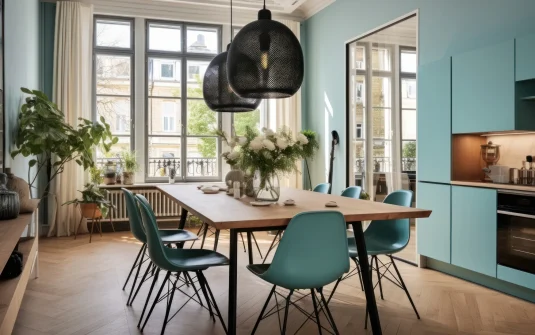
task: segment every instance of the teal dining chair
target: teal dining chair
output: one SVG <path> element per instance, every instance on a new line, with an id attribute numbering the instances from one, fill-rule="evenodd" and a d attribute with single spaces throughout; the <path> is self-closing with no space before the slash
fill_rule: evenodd
<path id="1" fill-rule="evenodd" d="M 270 245 L 264 259 L 263 263 L 265 263 L 270 253 L 278 244 L 279 243 L 282 236 L 283 231 L 279 229 L 276 233 L 271 244 Z M 330 189 L 331 184 L 329 183 L 323 183 L 316 185 L 313 190 L 313 192 L 328 194 Z"/>
<path id="2" fill-rule="evenodd" d="M 362 192 L 362 188 L 359 186 L 349 186 L 351 187 L 347 187 L 342 193 L 341 196 L 357 199 L 360 199 L 360 196 Z"/>
<path id="3" fill-rule="evenodd" d="M 147 238 L 147 249 L 151 260 L 157 268 L 157 272 L 165 270 L 166 274 L 142 326 L 139 330 L 143 331 L 157 303 L 161 301 L 166 301 L 166 310 L 161 331 L 162 335 L 164 334 L 166 327 L 170 320 L 194 297 L 187 294 L 182 290 L 182 285 L 177 287 L 181 273 L 192 273 L 196 275 L 203 295 L 207 305 L 210 316 L 215 323 L 215 316 L 217 316 L 226 334 L 227 329 L 216 301 L 203 271 L 211 267 L 228 265 L 229 261 L 227 257 L 214 251 L 201 249 L 193 249 L 171 248 L 166 246 L 158 230 L 156 221 L 151 209 L 146 200 L 142 195 L 135 195 L 141 211 L 143 226 L 145 230 Z M 189 298 L 170 319 L 169 316 L 175 294 L 177 290 L 185 295 Z M 162 295 L 162 292 L 167 285 L 172 288 Z M 153 288 L 156 281 L 153 281 L 149 295 L 149 299 Z M 142 319 L 146 308 L 143 309 Z"/>
<path id="4" fill-rule="evenodd" d="M 281 334 L 285 334 L 290 303 L 303 313 L 302 308 L 290 300 L 295 290 L 309 289 L 314 308 L 315 321 L 308 313 L 306 318 L 316 322 L 320 335 L 325 327 L 321 327 L 319 315 L 320 311 L 324 313 L 334 332 L 338 334 L 335 322 L 326 302 L 322 287 L 336 280 L 349 270 L 349 257 L 347 243 L 346 223 L 343 215 L 336 211 L 315 211 L 297 214 L 288 225 L 276 251 L 271 264 L 255 264 L 246 266 L 254 275 L 273 285 L 268 297 L 254 326 L 252 334 L 256 332 L 260 321 L 279 311 L 277 298 L 277 305 L 266 313 L 266 309 L 273 295 L 281 296 L 285 299 L 284 320 L 281 329 Z M 289 290 L 289 294 L 285 296 L 276 291 L 277 286 Z M 270 312 L 276 308 L 276 312 Z"/>
<path id="5" fill-rule="evenodd" d="M 135 269 L 137 268 L 127 302 L 127 306 L 132 305 L 142 285 L 153 268 L 151 262 L 146 268 L 143 277 L 139 283 L 137 289 L 135 289 L 138 280 L 142 265 L 147 262 L 148 256 L 146 252 L 147 245 L 146 244 L 147 238 L 142 223 L 141 215 L 133 193 L 125 188 L 121 188 L 125 197 L 127 213 L 131 231 L 135 238 L 142 243 L 142 245 L 131 268 L 128 276 L 123 286 L 124 291 Z M 193 241 L 198 239 L 197 235 L 186 230 L 178 229 L 159 229 L 158 231 L 164 243 L 169 244 L 176 244 L 179 248 L 184 242 Z M 153 211 L 151 215 L 155 216 Z"/>
<path id="6" fill-rule="evenodd" d="M 382 287 L 382 279 L 385 278 L 400 288 L 404 290 L 418 319 L 420 319 L 419 314 L 399 271 L 392 255 L 401 251 L 408 245 L 410 238 L 410 223 L 409 219 L 395 219 L 393 220 L 376 220 L 372 221 L 364 233 L 367 252 L 371 258 L 370 265 L 370 273 L 373 277 L 373 271 L 375 271 L 377 276 L 377 284 L 379 287 L 381 299 L 384 299 Z M 388 194 L 383 203 L 406 207 L 410 207 L 412 203 L 413 195 L 412 191 L 408 190 L 399 190 Z M 349 256 L 358 264 L 358 254 L 354 237 L 348 237 Z M 390 262 L 384 263 L 377 257 L 381 255 L 387 256 Z M 389 270 L 390 265 L 394 268 L 396 276 Z M 366 321 L 365 326 L 367 326 L 367 319 L 368 311 L 366 309 Z M 392 279 L 386 276 L 388 272 L 393 277 Z"/>

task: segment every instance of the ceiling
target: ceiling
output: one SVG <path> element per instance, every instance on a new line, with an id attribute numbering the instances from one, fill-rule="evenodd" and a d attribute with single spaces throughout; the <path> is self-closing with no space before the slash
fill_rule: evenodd
<path id="1" fill-rule="evenodd" d="M 412 46 L 416 47 L 417 41 L 417 35 L 418 21 L 417 17 L 413 17 L 397 23 L 387 28 L 383 29 L 364 38 L 358 41 L 364 41 L 380 43 L 395 44 L 408 46 Z"/>
<path id="2" fill-rule="evenodd" d="M 336 0 L 266 0 L 266 8 L 275 13 L 290 14 L 304 19 L 311 16 L 335 1 Z M 196 5 L 200 7 L 206 6 L 213 7 L 219 7 L 226 8 L 230 7 L 230 0 L 154 0 L 159 1 L 172 2 L 180 4 Z M 233 8 L 239 10 L 246 10 L 257 11 L 263 7 L 264 0 L 233 0 Z"/>

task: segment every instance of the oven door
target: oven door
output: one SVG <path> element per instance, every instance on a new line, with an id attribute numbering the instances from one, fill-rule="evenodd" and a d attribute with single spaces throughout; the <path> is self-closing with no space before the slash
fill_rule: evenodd
<path id="1" fill-rule="evenodd" d="M 497 260 L 500 265 L 535 274 L 535 215 L 531 215 L 498 210 L 497 250 Z"/>

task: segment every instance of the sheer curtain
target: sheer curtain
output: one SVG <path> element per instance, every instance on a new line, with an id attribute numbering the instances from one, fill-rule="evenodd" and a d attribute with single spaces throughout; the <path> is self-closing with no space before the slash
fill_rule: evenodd
<path id="1" fill-rule="evenodd" d="M 284 126 L 290 129 L 294 135 L 301 131 L 301 89 L 293 96 L 288 98 L 272 100 L 272 103 L 270 107 L 270 127 L 273 129 L 278 129 Z M 279 176 L 281 187 L 302 188 L 302 163 L 300 160 L 296 165 L 299 172 Z M 301 23 L 289 20 L 280 20 L 278 21 L 286 25 L 296 36 L 299 41 L 300 39 L 300 24 Z"/>
<path id="2" fill-rule="evenodd" d="M 53 100 L 63 112 L 67 121 L 73 126 L 77 126 L 79 117 L 91 119 L 92 63 L 93 6 L 69 1 L 57 1 L 55 34 Z M 78 190 L 82 190 L 84 183 L 84 171 L 74 161 L 65 166 L 63 173 L 58 176 L 51 186 L 51 191 L 57 198 L 55 202 L 52 195 L 48 204 L 51 204 L 49 220 L 51 224 L 48 236 L 69 236 L 74 230 L 80 219 L 79 210 L 73 206 L 60 206 L 65 202 L 79 196 Z M 86 225 L 81 225 L 80 232 L 87 232 Z"/>

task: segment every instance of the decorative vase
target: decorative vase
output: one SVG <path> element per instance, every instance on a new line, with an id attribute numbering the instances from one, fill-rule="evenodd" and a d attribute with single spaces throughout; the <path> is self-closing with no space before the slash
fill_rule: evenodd
<path id="1" fill-rule="evenodd" d="M 168 166 L 168 172 L 169 180 L 169 184 L 174 184 L 175 182 L 176 173 L 176 169 L 174 167 Z"/>
<path id="2" fill-rule="evenodd" d="M 5 168 L 5 172 L 7 175 L 7 181 L 6 186 L 8 190 L 16 192 L 19 195 L 20 211 L 21 214 L 26 213 L 32 213 L 35 209 L 37 205 L 38 201 L 37 199 L 31 199 L 30 188 L 27 182 L 23 179 L 16 176 L 11 172 L 11 168 Z"/>
<path id="3" fill-rule="evenodd" d="M 280 186 L 278 177 L 275 171 L 262 176 L 257 170 L 254 182 L 255 196 L 255 201 L 260 201 L 275 202 L 279 200 L 280 194 Z"/>
<path id="4" fill-rule="evenodd" d="M 134 183 L 134 173 L 132 172 L 123 172 L 123 184 L 126 185 L 133 185 Z"/>
<path id="5" fill-rule="evenodd" d="M 254 198 L 256 194 L 255 195 L 255 191 L 254 184 L 255 176 L 250 176 L 246 175 L 245 182 L 246 185 L 245 190 L 245 195 L 249 197 Z"/>
<path id="6" fill-rule="evenodd" d="M 6 186 L 7 180 L 7 175 L 3 173 L 0 173 L 0 220 L 4 220 L 13 219 L 18 217 L 20 210 L 20 206 L 19 195 L 17 192 L 9 191 Z"/>
<path id="7" fill-rule="evenodd" d="M 225 183 L 228 188 L 229 189 L 233 188 L 234 182 L 238 181 L 239 183 L 240 181 L 240 185 L 244 185 L 245 180 L 244 176 L 244 172 L 240 170 L 233 167 L 232 166 L 232 170 L 228 172 L 226 176 L 225 177 Z"/>

